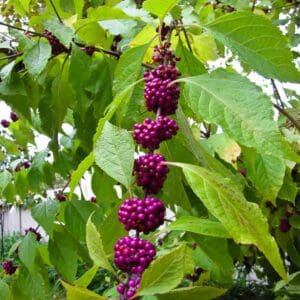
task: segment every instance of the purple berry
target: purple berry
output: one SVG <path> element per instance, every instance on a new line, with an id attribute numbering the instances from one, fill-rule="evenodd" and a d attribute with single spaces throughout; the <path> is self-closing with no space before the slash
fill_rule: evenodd
<path id="1" fill-rule="evenodd" d="M 59 55 L 59 54 L 64 52 L 68 52 L 68 49 L 61 43 L 57 37 L 47 30 L 44 31 L 44 36 L 48 41 L 50 44 L 52 48 L 52 55 Z"/>
<path id="2" fill-rule="evenodd" d="M 120 295 L 121 295 L 120 299 L 127 300 L 132 299 L 138 289 L 139 289 L 140 285 L 141 277 L 140 275 L 132 274 L 128 279 L 128 280 L 126 283 L 122 283 L 118 285 L 117 290 Z"/>
<path id="3" fill-rule="evenodd" d="M 281 219 L 280 225 L 279 226 L 279 230 L 284 233 L 288 232 L 290 230 L 291 226 L 288 219 Z"/>
<path id="4" fill-rule="evenodd" d="M 31 227 L 25 230 L 25 232 L 26 235 L 30 232 L 34 234 L 35 234 L 37 242 L 38 241 L 40 241 L 42 237 L 40 233 L 35 229 Z"/>
<path id="5" fill-rule="evenodd" d="M 144 90 L 144 96 L 146 100 L 146 106 L 148 111 L 152 111 L 156 112 L 160 107 L 160 114 L 164 116 L 174 114 L 177 108 L 180 91 L 178 87 L 180 85 L 177 83 L 172 83 L 180 74 L 176 67 L 171 65 L 166 66 L 161 64 L 159 67 L 150 71 L 146 71 L 144 75 L 144 80 L 146 84 Z"/>
<path id="6" fill-rule="evenodd" d="M 28 169 L 30 167 L 30 163 L 28 161 L 24 161 L 22 164 L 25 169 Z"/>
<path id="7" fill-rule="evenodd" d="M 10 117 L 13 122 L 19 121 L 17 120 L 19 119 L 16 113 L 12 111 L 10 114 Z"/>
<path id="8" fill-rule="evenodd" d="M 94 196 L 90 198 L 90 202 L 97 203 L 97 201 L 96 196 L 95 198 Z"/>
<path id="9" fill-rule="evenodd" d="M 62 191 L 55 191 L 54 194 L 56 198 L 59 202 L 63 202 L 66 201 L 67 198 L 66 197 Z"/>
<path id="10" fill-rule="evenodd" d="M 147 193 L 152 194 L 156 194 L 161 189 L 166 178 L 168 171 L 169 173 L 169 168 L 165 165 L 161 164 L 165 161 L 164 155 L 148 153 L 134 160 L 134 169 L 133 173 L 137 176 L 137 185 L 142 186 Z"/>
<path id="11" fill-rule="evenodd" d="M 11 123 L 7 120 L 3 119 L 2 121 L 1 119 L 1 124 L 4 128 L 8 128 L 10 124 Z"/>
<path id="12" fill-rule="evenodd" d="M 150 232 L 155 231 L 158 227 L 164 223 L 164 218 L 166 209 L 162 201 L 156 198 L 152 197 L 147 197 L 144 199 L 140 199 L 136 198 L 126 199 L 119 209 L 118 215 L 119 217 L 119 221 L 125 225 L 125 229 L 128 231 L 133 229 L 146 234 Z"/>
<path id="13" fill-rule="evenodd" d="M 97 49 L 93 46 L 87 46 L 80 49 L 87 54 L 87 55 L 92 56 L 96 50 Z"/>
<path id="14" fill-rule="evenodd" d="M 152 261 L 156 253 L 155 247 L 149 241 L 141 239 L 137 237 L 134 238 L 128 236 L 119 239 L 114 247 L 115 253 L 114 261 L 117 267 L 121 270 L 125 272 L 136 274 L 142 274 L 143 272 L 149 265 Z"/>
<path id="15" fill-rule="evenodd" d="M 6 274 L 10 275 L 14 274 L 17 268 L 18 267 L 14 265 L 12 260 L 7 260 L 3 262 L 2 265 L 3 268 Z"/>
<path id="16" fill-rule="evenodd" d="M 167 117 L 159 116 L 157 120 L 153 120 L 146 118 L 142 124 L 134 124 L 134 131 L 133 136 L 134 140 L 144 148 L 148 148 L 151 150 L 157 149 L 159 147 L 160 143 L 164 141 L 172 138 L 177 132 L 179 128 L 175 120 L 171 119 Z"/>

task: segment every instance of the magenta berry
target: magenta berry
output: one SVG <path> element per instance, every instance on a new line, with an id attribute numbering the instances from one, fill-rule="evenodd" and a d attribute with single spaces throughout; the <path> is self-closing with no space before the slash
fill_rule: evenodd
<path id="1" fill-rule="evenodd" d="M 1 124 L 4 128 L 8 128 L 10 124 L 11 123 L 7 120 L 3 119 L 2 121 L 1 119 Z"/>
<path id="2" fill-rule="evenodd" d="M 2 265 L 3 268 L 6 274 L 10 275 L 14 274 L 17 268 L 18 267 L 14 265 L 12 260 L 7 260 L 3 262 Z"/>
<path id="3" fill-rule="evenodd" d="M 133 136 L 134 140 L 144 148 L 148 148 L 151 150 L 157 149 L 161 142 L 172 138 L 177 132 L 179 128 L 175 120 L 171 119 L 167 117 L 159 116 L 157 120 L 153 120 L 146 118 L 142 124 L 134 124 L 134 131 Z"/>
<path id="4" fill-rule="evenodd" d="M 170 65 L 166 66 L 161 64 L 157 69 L 145 72 L 144 76 L 144 80 L 146 83 L 144 90 L 144 96 L 146 100 L 146 106 L 148 111 L 152 111 L 157 112 L 160 107 L 160 114 L 164 116 L 174 114 L 177 108 L 180 91 L 178 87 L 179 83 L 172 83 L 180 74 L 174 66 Z"/>
<path id="5" fill-rule="evenodd" d="M 121 295 L 120 299 L 128 300 L 132 298 L 135 294 L 137 290 L 138 290 L 140 286 L 141 276 L 139 275 L 134 274 L 132 275 L 131 275 L 126 283 L 122 283 L 117 286 L 117 290 L 120 295 Z"/>
<path id="6" fill-rule="evenodd" d="M 52 48 L 52 54 L 56 56 L 64 52 L 68 52 L 68 50 L 59 40 L 56 36 L 47 30 L 44 31 L 44 36 L 48 41 L 50 44 Z"/>
<path id="7" fill-rule="evenodd" d="M 157 194 L 162 187 L 168 173 L 170 169 L 166 165 L 162 164 L 165 160 L 164 155 L 148 153 L 134 160 L 134 173 L 137 177 L 137 185 L 142 186 L 147 193 L 152 194 Z"/>
<path id="8" fill-rule="evenodd" d="M 19 119 L 16 113 L 12 111 L 10 114 L 10 117 L 13 122 L 19 121 L 17 120 Z"/>
<path id="9" fill-rule="evenodd" d="M 280 225 L 279 226 L 279 230 L 284 233 L 288 232 L 290 230 L 291 226 L 288 219 L 281 219 Z"/>
<path id="10" fill-rule="evenodd" d="M 26 169 L 28 169 L 30 167 L 30 163 L 28 161 L 24 161 L 22 164 L 22 166 Z"/>
<path id="11" fill-rule="evenodd" d="M 36 240 L 39 241 L 41 240 L 42 236 L 37 230 L 31 227 L 25 230 L 25 232 L 26 235 L 30 232 L 34 234 L 36 236 Z"/>
<path id="12" fill-rule="evenodd" d="M 127 236 L 126 237 L 120 238 L 117 242 L 114 248 L 115 252 L 114 262 L 119 269 L 125 272 L 136 274 L 142 274 L 145 269 L 149 266 L 153 259 L 156 254 L 155 246 L 148 241 L 141 239 L 137 237 L 134 238 Z"/>
<path id="13" fill-rule="evenodd" d="M 136 198 L 126 199 L 119 209 L 119 220 L 124 224 L 127 231 L 134 229 L 140 232 L 147 234 L 150 232 L 155 231 L 158 227 L 164 223 L 165 209 L 163 202 L 156 198 L 152 197 L 147 197 L 144 199 L 140 199 Z"/>
<path id="14" fill-rule="evenodd" d="M 97 201 L 96 196 L 95 198 L 94 196 L 90 198 L 90 202 L 96 203 Z"/>

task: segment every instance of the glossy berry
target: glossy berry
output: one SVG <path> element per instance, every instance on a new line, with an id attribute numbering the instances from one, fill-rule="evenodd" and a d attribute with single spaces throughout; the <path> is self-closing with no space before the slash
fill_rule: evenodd
<path id="1" fill-rule="evenodd" d="M 159 67 L 150 71 L 146 71 L 144 75 L 144 80 L 146 84 L 144 90 L 144 98 L 145 96 L 147 110 L 150 111 L 157 112 L 158 108 L 160 108 L 160 114 L 164 116 L 174 114 L 177 108 L 180 91 L 178 87 L 179 83 L 172 83 L 180 74 L 178 70 L 174 66 L 170 65 L 166 66 L 161 64 Z"/>
<path id="2" fill-rule="evenodd" d="M 56 56 L 64 52 L 68 52 L 68 49 L 61 43 L 57 37 L 47 30 L 45 30 L 44 35 L 44 36 L 48 41 L 50 44 L 52 48 L 52 54 Z"/>
<path id="3" fill-rule="evenodd" d="M 30 168 L 30 163 L 28 161 L 24 161 L 22 164 L 22 166 L 26 169 Z"/>
<path id="4" fill-rule="evenodd" d="M 280 225 L 279 226 L 279 230 L 284 233 L 288 232 L 290 230 L 291 226 L 288 219 L 281 219 Z"/>
<path id="5" fill-rule="evenodd" d="M 170 49 L 171 44 L 167 42 L 160 46 L 155 46 L 152 58 L 154 63 L 159 64 L 170 65 L 175 66 L 177 61 L 181 60 L 179 59 L 181 58 L 176 57 Z M 168 27 L 164 27 L 166 28 L 161 32 L 162 34 L 167 33 Z"/>
<path id="6" fill-rule="evenodd" d="M 26 235 L 30 232 L 34 234 L 35 234 L 37 242 L 38 241 L 40 241 L 42 237 L 42 235 L 34 228 L 31 227 L 25 230 L 25 232 Z"/>
<path id="7" fill-rule="evenodd" d="M 62 202 L 66 201 L 66 197 L 62 191 L 61 191 L 56 192 L 55 190 L 54 194 L 57 200 L 61 202 Z"/>
<path id="8" fill-rule="evenodd" d="M 7 120 L 3 119 L 2 121 L 1 119 L 1 124 L 4 128 L 8 128 L 10 124 L 11 123 Z"/>
<path id="9" fill-rule="evenodd" d="M 136 198 L 126 199 L 120 207 L 118 214 L 120 223 L 121 222 L 125 225 L 125 229 L 128 231 L 133 229 L 146 234 L 150 232 L 155 231 L 158 227 L 164 223 L 165 209 L 163 202 L 156 198 L 152 197 L 147 197 L 144 199 L 140 199 Z"/>
<path id="10" fill-rule="evenodd" d="M 139 275 L 134 274 L 133 276 L 132 274 L 126 283 L 121 283 L 117 286 L 117 290 L 121 297 L 120 299 L 124 299 L 125 300 L 130 299 L 134 296 L 136 292 L 139 288 L 141 279 L 141 276 Z"/>
<path id="11" fill-rule="evenodd" d="M 90 202 L 96 203 L 97 201 L 96 196 L 95 198 L 94 196 L 90 198 Z"/>
<path id="12" fill-rule="evenodd" d="M 115 253 L 114 261 L 117 267 L 121 270 L 125 272 L 136 274 L 142 274 L 145 269 L 149 266 L 153 259 L 156 254 L 155 246 L 148 241 L 141 239 L 137 237 L 134 238 L 127 236 L 119 239 L 114 247 Z"/>
<path id="13" fill-rule="evenodd" d="M 164 155 L 148 153 L 134 160 L 134 173 L 137 177 L 137 185 L 142 186 L 147 193 L 152 194 L 156 194 L 161 189 L 166 178 L 168 171 L 169 173 L 169 168 L 165 165 L 161 164 L 165 161 Z"/>
<path id="14" fill-rule="evenodd" d="M 12 260 L 7 260 L 3 262 L 2 265 L 3 268 L 6 274 L 10 275 L 14 274 L 17 268 L 18 267 L 14 265 Z"/>
<path id="15" fill-rule="evenodd" d="M 16 113 L 15 112 L 11 112 L 10 115 L 11 120 L 14 122 L 18 121 L 19 118 L 18 117 Z"/>
<path id="16" fill-rule="evenodd" d="M 157 120 L 153 120 L 146 118 L 142 124 L 134 124 L 134 131 L 133 136 L 134 140 L 144 148 L 148 148 L 151 150 L 157 149 L 159 147 L 160 143 L 164 141 L 172 138 L 177 132 L 179 128 L 175 120 L 171 119 L 167 117 L 159 116 Z"/>

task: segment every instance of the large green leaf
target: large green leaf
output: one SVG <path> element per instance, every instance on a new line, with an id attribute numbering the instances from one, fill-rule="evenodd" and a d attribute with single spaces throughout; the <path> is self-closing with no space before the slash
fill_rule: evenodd
<path id="1" fill-rule="evenodd" d="M 249 202 L 245 199 L 243 193 L 230 184 L 227 180 L 223 178 L 218 174 L 197 166 L 187 164 L 173 163 L 182 168 L 188 182 L 195 193 L 201 200 L 210 212 L 222 223 L 229 233 L 237 243 L 248 244 L 255 244 L 261 250 L 277 272 L 283 279 L 287 278 L 283 263 L 275 240 L 269 232 L 268 223 L 262 212 L 257 204 Z"/>
<path id="2" fill-rule="evenodd" d="M 143 8 L 150 12 L 151 13 L 159 17 L 160 20 L 163 20 L 164 16 L 180 1 L 178 0 L 166 0 L 162 1 L 158 0 L 146 0 L 143 4 Z"/>
<path id="3" fill-rule="evenodd" d="M 6 187 L 10 182 L 12 178 L 12 177 L 11 173 L 5 170 L 0 173 L 0 195 L 1 195 L 3 191 L 4 191 Z"/>
<path id="4" fill-rule="evenodd" d="M 292 61 L 293 57 L 291 52 L 288 47 L 287 41 L 279 29 L 267 18 L 248 12 L 235 12 L 223 16 L 208 24 L 206 26 L 218 40 L 231 49 L 237 52 L 239 56 L 255 70 L 268 78 L 276 78 L 282 81 L 300 82 L 300 75 Z"/>
<path id="5" fill-rule="evenodd" d="M 62 281 L 62 283 L 67 292 L 67 300 L 105 300 L 106 298 L 99 295 L 94 292 L 82 287 L 74 286 L 70 285 L 65 282 Z"/>
<path id="6" fill-rule="evenodd" d="M 135 147 L 133 142 L 132 137 L 128 131 L 117 127 L 107 122 L 104 127 L 102 134 L 96 144 L 95 151 L 94 150 L 95 160 L 96 164 L 111 177 L 123 184 L 128 188 L 130 187 L 132 180 L 132 173 L 134 158 L 134 151 Z"/>
<path id="7" fill-rule="evenodd" d="M 176 289 L 166 294 L 159 295 L 158 299 L 161 300 L 172 300 L 176 299 L 185 300 L 208 300 L 215 299 L 220 296 L 226 293 L 227 290 L 225 289 L 215 287 L 205 286 L 197 286 L 195 287 L 190 287 L 186 288 Z"/>
<path id="8" fill-rule="evenodd" d="M 276 123 L 273 119 L 273 113 L 271 100 L 263 93 L 261 89 L 247 79 L 238 74 L 230 73 L 222 70 L 218 70 L 212 73 L 183 79 L 180 80 L 186 82 L 184 90 L 186 100 L 194 113 L 211 122 L 220 125 L 227 134 L 239 143 L 245 146 L 255 148 L 259 153 L 273 155 L 279 157 L 287 156 L 291 159 L 300 160 L 291 150 L 289 146 L 280 133 Z"/>
<path id="9" fill-rule="evenodd" d="M 11 299 L 11 295 L 9 287 L 4 281 L 0 281 L 0 299 L 5 300 L 9 300 Z"/>
<path id="10" fill-rule="evenodd" d="M 98 266 L 106 269 L 114 273 L 114 271 L 106 256 L 103 245 L 100 233 L 97 230 L 90 217 L 86 225 L 86 241 L 90 256 L 94 263 Z"/>
<path id="11" fill-rule="evenodd" d="M 165 230 L 174 230 L 185 231 L 199 234 L 217 237 L 224 238 L 229 238 L 231 237 L 227 231 L 222 225 L 221 223 L 202 218 L 199 218 L 191 216 L 183 216 L 178 219 L 170 224 L 171 225 L 167 226 Z"/>
<path id="12" fill-rule="evenodd" d="M 18 249 L 19 257 L 21 261 L 26 267 L 31 274 L 34 273 L 35 269 L 35 261 L 37 250 L 37 246 L 36 235 L 32 233 L 29 232 L 24 238 L 20 244 Z"/>
<path id="13" fill-rule="evenodd" d="M 186 246 L 184 243 L 169 253 L 153 261 L 149 268 L 144 271 L 142 278 L 140 288 L 138 292 L 139 295 L 147 295 L 160 294 L 168 292 L 177 286 L 182 280 L 184 275 L 185 263 Z"/>
<path id="14" fill-rule="evenodd" d="M 283 159 L 270 155 L 266 154 L 262 155 L 258 153 L 253 149 L 243 149 L 244 162 L 246 169 L 247 175 L 257 189 L 265 198 L 267 200 L 275 202 L 278 193 L 283 183 L 285 172 L 285 164 Z"/>
<path id="15" fill-rule="evenodd" d="M 34 76 L 38 76 L 43 70 L 46 66 L 49 58 L 50 58 L 51 54 L 51 48 L 50 43 L 46 42 L 39 41 L 35 44 L 29 49 L 24 53 L 24 58 L 23 60 L 28 72 Z"/>
<path id="16" fill-rule="evenodd" d="M 47 200 L 42 202 L 34 206 L 31 211 L 32 217 L 37 221 L 50 236 L 52 235 L 54 225 L 54 221 L 59 211 L 59 202 L 51 199 Z"/>

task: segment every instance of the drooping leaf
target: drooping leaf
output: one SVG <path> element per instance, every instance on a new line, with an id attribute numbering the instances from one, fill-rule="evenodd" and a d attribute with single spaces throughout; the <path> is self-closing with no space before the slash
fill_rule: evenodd
<path id="1" fill-rule="evenodd" d="M 49 43 L 47 42 L 39 41 L 35 44 L 29 49 L 24 53 L 24 58 L 23 60 L 26 67 L 29 73 L 33 75 L 35 77 L 37 76 L 44 70 L 51 55 L 51 47 Z"/>
<path id="2" fill-rule="evenodd" d="M 256 71 L 268 78 L 275 78 L 283 81 L 300 82 L 300 75 L 292 61 L 293 57 L 286 40 L 281 31 L 266 18 L 249 12 L 234 12 L 223 16 L 208 24 L 206 26 L 218 40 L 231 49 L 237 52 L 241 59 L 247 63 Z"/>
<path id="3" fill-rule="evenodd" d="M 283 183 L 280 190 L 279 189 L 278 197 L 280 198 L 291 202 L 294 203 L 296 198 L 297 192 L 297 185 L 294 181 L 288 169 L 287 168 L 285 174 L 284 178 Z"/>
<path id="4" fill-rule="evenodd" d="M 91 283 L 97 272 L 99 268 L 99 266 L 95 265 L 87 271 L 79 278 L 74 282 L 76 286 L 85 287 L 86 287 Z"/>
<path id="5" fill-rule="evenodd" d="M 180 1 L 178 0 L 166 0 L 162 2 L 163 1 L 155 0 L 146 0 L 143 4 L 143 8 L 153 14 L 159 17 L 160 20 L 163 20 L 166 14 L 171 11 L 171 9 Z"/>
<path id="6" fill-rule="evenodd" d="M 182 164 L 176 163 L 177 166 L 182 167 L 187 180 L 194 192 L 201 200 L 210 212 L 222 223 L 229 233 L 237 243 L 248 244 L 254 244 L 262 251 L 273 267 L 283 279 L 287 279 L 282 259 L 281 259 L 277 245 L 274 238 L 269 232 L 268 223 L 257 204 L 249 202 L 245 199 L 243 194 L 233 186 L 225 180 L 219 174 L 207 170 L 203 168 L 187 164 Z"/>
<path id="7" fill-rule="evenodd" d="M 289 146 L 280 133 L 276 123 L 273 119 L 272 101 L 263 93 L 261 89 L 247 79 L 238 74 L 218 70 L 208 75 L 203 75 L 182 79 L 180 80 L 186 82 L 184 90 L 186 100 L 194 113 L 211 122 L 220 125 L 224 131 L 238 143 L 251 148 L 252 147 L 262 154 L 267 154 L 279 157 L 287 156 L 292 160 L 300 160 L 291 150 Z"/>
<path id="8" fill-rule="evenodd" d="M 0 195 L 2 194 L 6 187 L 10 182 L 12 178 L 12 177 L 11 173 L 6 170 L 2 171 L 1 170 L 0 177 Z"/>
<path id="9" fill-rule="evenodd" d="M 105 300 L 106 298 L 99 295 L 92 291 L 88 290 L 88 289 L 77 286 L 73 286 L 68 284 L 67 283 L 62 281 L 62 283 L 64 287 L 67 291 L 67 300 Z"/>
<path id="10" fill-rule="evenodd" d="M 138 292 L 139 295 L 146 295 L 161 294 L 166 293 L 173 289 L 180 283 L 183 278 L 184 274 L 185 258 L 186 249 L 186 245 L 184 243 L 169 253 L 165 255 L 154 260 L 151 265 L 147 268 L 143 274 L 139 291 Z"/>
<path id="11" fill-rule="evenodd" d="M 107 122 L 104 127 L 102 134 L 99 139 L 96 145 L 94 153 L 95 157 L 95 161 L 98 166 L 110 176 L 121 183 L 128 188 L 131 184 L 132 180 L 132 173 L 134 158 L 134 144 L 131 136 L 128 131 L 117 127 Z"/>
<path id="12" fill-rule="evenodd" d="M 227 290 L 225 289 L 215 287 L 205 286 L 197 286 L 195 287 L 190 287 L 186 288 L 176 289 L 166 294 L 159 295 L 158 298 L 160 300 L 171 300 L 175 299 L 186 300 L 208 300 L 215 299 L 220 296 L 226 293 Z"/>
<path id="13" fill-rule="evenodd" d="M 205 235 L 223 238 L 229 238 L 231 237 L 227 231 L 222 225 L 221 223 L 202 218 L 199 218 L 191 216 L 183 216 L 178 219 L 167 226 L 165 230 L 177 230 L 190 232 Z"/>
<path id="14" fill-rule="evenodd" d="M 43 228 L 51 237 L 53 235 L 52 234 L 54 226 L 54 221 L 59 211 L 59 202 L 51 199 L 48 199 L 48 200 L 41 202 L 33 207 L 31 211 L 32 216 Z"/>
<path id="15" fill-rule="evenodd" d="M 103 245 L 100 233 L 97 230 L 90 217 L 86 225 L 86 239 L 87 245 L 91 259 L 93 260 L 94 264 L 98 266 L 106 269 L 114 273 L 114 271 L 106 256 Z"/>
<path id="16" fill-rule="evenodd" d="M 37 252 L 37 246 L 36 235 L 32 233 L 29 232 L 24 238 L 20 244 L 18 249 L 19 257 L 21 261 L 25 266 L 31 274 L 33 274 L 35 270 L 35 260 Z"/>

